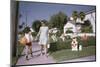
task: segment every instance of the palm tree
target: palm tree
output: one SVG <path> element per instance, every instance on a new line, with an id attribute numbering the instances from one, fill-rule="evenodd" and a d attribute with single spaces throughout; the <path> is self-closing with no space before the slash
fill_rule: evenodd
<path id="1" fill-rule="evenodd" d="M 75 27 L 76 28 L 76 19 L 77 21 L 78 16 L 78 12 L 77 11 L 73 11 L 72 16 L 74 21 Z M 77 32 L 77 28 L 76 30 L 76 34 Z"/>
<path id="2" fill-rule="evenodd" d="M 85 13 L 84 12 L 80 12 L 79 15 L 79 16 L 81 20 L 82 21 L 83 21 L 85 17 Z"/>
<path id="3" fill-rule="evenodd" d="M 33 20 L 32 27 L 35 31 L 35 32 L 39 32 L 39 31 L 41 24 L 40 20 L 35 20 L 34 22 Z"/>
<path id="4" fill-rule="evenodd" d="M 78 12 L 77 11 L 73 11 L 72 15 L 73 19 L 75 22 L 75 24 L 78 17 Z"/>

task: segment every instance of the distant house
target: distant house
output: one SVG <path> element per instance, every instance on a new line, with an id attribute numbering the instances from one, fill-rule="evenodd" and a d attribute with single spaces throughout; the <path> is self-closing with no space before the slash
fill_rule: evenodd
<path id="1" fill-rule="evenodd" d="M 67 23 L 64 25 L 64 33 L 66 33 L 69 30 L 72 31 L 73 33 L 80 33 L 81 32 L 81 24 L 83 24 L 84 22 L 80 20 L 80 18 L 77 19 L 76 23 L 72 19 L 72 17 L 71 17 L 71 20 L 68 21 Z M 76 24 L 76 25 L 75 25 Z"/>
<path id="2" fill-rule="evenodd" d="M 73 21 L 68 21 L 64 26 L 64 30 L 63 30 L 65 35 L 66 31 L 71 30 L 72 32 L 76 32 L 76 30 L 75 25 L 71 22 Z"/>
<path id="3" fill-rule="evenodd" d="M 89 20 L 90 21 L 93 28 L 93 32 L 95 32 L 95 27 L 96 21 L 95 14 L 95 10 L 90 10 L 92 11 L 89 11 L 85 13 L 86 15 L 84 20 L 82 22 L 80 18 L 77 18 L 76 23 L 76 27 L 72 17 L 70 17 L 70 19 L 64 26 L 64 32 L 65 34 L 67 30 L 71 30 L 71 31 L 80 33 L 81 31 L 81 25 L 84 24 L 84 21 Z"/>

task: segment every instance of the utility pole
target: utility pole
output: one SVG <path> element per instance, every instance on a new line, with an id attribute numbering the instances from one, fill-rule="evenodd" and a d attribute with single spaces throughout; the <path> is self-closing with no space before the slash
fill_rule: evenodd
<path id="1" fill-rule="evenodd" d="M 26 13 L 26 25 L 25 25 L 27 28 L 27 9 L 25 13 Z"/>

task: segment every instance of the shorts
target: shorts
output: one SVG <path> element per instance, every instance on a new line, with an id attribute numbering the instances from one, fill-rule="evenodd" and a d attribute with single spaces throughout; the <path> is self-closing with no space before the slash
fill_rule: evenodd
<path id="1" fill-rule="evenodd" d="M 25 44 L 28 46 L 32 46 L 32 43 L 30 42 Z"/>

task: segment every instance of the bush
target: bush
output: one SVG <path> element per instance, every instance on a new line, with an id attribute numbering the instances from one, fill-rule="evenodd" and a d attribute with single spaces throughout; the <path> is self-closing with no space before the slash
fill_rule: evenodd
<path id="1" fill-rule="evenodd" d="M 50 42 L 50 46 L 49 50 L 50 52 L 57 51 L 57 42 L 52 42 L 51 44 Z"/>
<path id="2" fill-rule="evenodd" d="M 19 41 L 16 47 L 17 47 L 17 52 L 16 52 L 18 59 L 20 57 L 23 50 L 25 46 L 26 45 L 22 45 Z"/>
<path id="3" fill-rule="evenodd" d="M 81 28 L 82 32 L 89 33 L 93 33 L 92 26 L 88 26 L 84 27 L 82 29 Z"/>
<path id="4" fill-rule="evenodd" d="M 25 27 L 23 31 L 24 33 L 28 33 L 30 31 L 30 27 Z"/>
<path id="5" fill-rule="evenodd" d="M 15 65 L 17 62 L 19 58 L 20 57 L 23 50 L 25 46 L 21 45 L 18 41 L 17 48 L 17 53 L 16 51 L 17 56 L 13 57 L 12 58 L 12 62 L 11 60 L 12 65 Z"/>
<path id="6" fill-rule="evenodd" d="M 66 33 L 73 33 L 73 31 L 69 30 L 67 30 Z"/>
<path id="7" fill-rule="evenodd" d="M 68 40 L 64 41 L 65 42 L 59 41 L 57 47 L 58 50 L 66 49 L 70 49 L 71 47 L 71 40 L 66 41 Z"/>
<path id="8" fill-rule="evenodd" d="M 54 42 L 50 43 L 50 47 L 49 50 L 51 52 L 64 49 L 70 49 L 71 47 L 70 42 L 71 44 L 71 40 L 70 40 L 63 42 L 63 41 L 59 39 L 57 42 Z"/>
<path id="9" fill-rule="evenodd" d="M 37 35 L 37 32 L 32 32 L 32 35 L 33 37 Z"/>
<path id="10" fill-rule="evenodd" d="M 61 28 L 56 34 L 59 38 L 62 34 L 63 32 L 63 31 Z"/>
<path id="11" fill-rule="evenodd" d="M 89 38 L 87 42 L 89 47 L 90 46 L 95 46 L 96 44 L 96 38 L 92 36 L 90 37 Z"/>
<path id="12" fill-rule="evenodd" d="M 71 43 L 72 39 L 71 38 L 67 39 L 63 42 L 61 39 L 60 40 L 59 38 L 57 42 L 51 42 L 50 45 L 49 51 L 52 52 L 65 49 L 71 49 Z M 92 36 L 88 38 L 87 42 L 87 46 L 95 46 L 96 44 L 95 37 Z M 84 41 L 81 40 L 81 37 L 77 37 L 77 38 L 79 45 L 83 45 L 81 46 L 85 47 L 85 45 Z"/>
<path id="13" fill-rule="evenodd" d="M 88 20 L 84 21 L 84 24 L 82 26 L 82 27 L 81 31 L 87 33 L 93 33 L 92 26 L 90 20 Z"/>
<path id="14" fill-rule="evenodd" d="M 79 45 L 82 45 L 83 47 L 90 46 L 95 46 L 96 44 L 96 40 L 94 36 L 90 36 L 90 38 L 88 35 L 88 40 L 85 42 L 81 40 L 81 37 L 77 37 Z"/>

